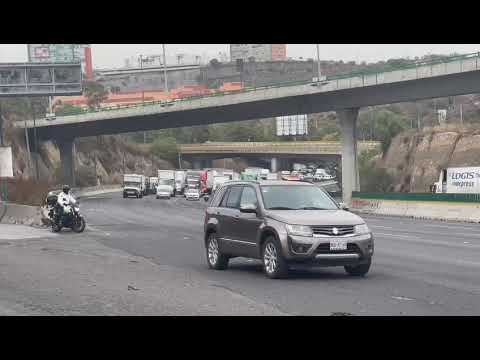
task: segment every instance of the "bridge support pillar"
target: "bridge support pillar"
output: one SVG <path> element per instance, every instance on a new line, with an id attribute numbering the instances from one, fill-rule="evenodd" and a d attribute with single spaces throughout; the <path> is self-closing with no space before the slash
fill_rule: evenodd
<path id="1" fill-rule="evenodd" d="M 213 160 L 211 159 L 204 159 L 203 162 L 203 168 L 212 168 L 213 166 Z"/>
<path id="2" fill-rule="evenodd" d="M 202 160 L 198 159 L 194 159 L 192 162 L 193 169 L 198 170 L 202 169 Z"/>
<path id="3" fill-rule="evenodd" d="M 349 108 L 351 109 L 339 110 L 337 112 L 342 130 L 342 186 L 343 202 L 349 206 L 351 205 L 352 191 L 359 191 L 360 189 L 358 164 L 357 155 L 357 131 L 356 127 L 359 108 Z"/>
<path id="4" fill-rule="evenodd" d="M 273 157 L 271 160 L 271 167 L 270 171 L 273 173 L 279 172 L 278 171 L 278 161 L 277 157 Z"/>
<path id="5" fill-rule="evenodd" d="M 62 179 L 63 183 L 71 186 L 75 186 L 74 165 L 73 151 L 74 139 L 60 139 L 62 140 L 57 140 L 57 144 L 59 148 L 61 164 L 62 168 Z"/>

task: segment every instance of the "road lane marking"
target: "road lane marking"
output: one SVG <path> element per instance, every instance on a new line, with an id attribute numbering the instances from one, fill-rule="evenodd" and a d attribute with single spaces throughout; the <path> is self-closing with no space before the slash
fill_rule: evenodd
<path id="1" fill-rule="evenodd" d="M 468 261 L 470 260 L 455 259 L 443 257 L 436 257 L 425 255 L 411 254 L 411 253 L 395 251 L 388 251 L 376 250 L 377 255 L 384 254 L 382 255 L 393 256 L 397 257 L 401 256 L 421 261 L 426 261 L 434 263 L 439 263 L 445 265 L 461 266 L 466 267 L 480 268 L 480 262 Z"/>
<path id="2" fill-rule="evenodd" d="M 403 239 L 407 242 L 421 243 L 429 245 L 436 245 L 450 247 L 455 247 L 473 249 L 480 249 L 480 244 L 474 244 L 458 243 L 446 241 L 436 240 L 428 240 L 417 238 L 419 237 L 405 235 L 376 232 L 375 231 L 374 235 L 379 235 L 384 236 L 395 237 Z"/>

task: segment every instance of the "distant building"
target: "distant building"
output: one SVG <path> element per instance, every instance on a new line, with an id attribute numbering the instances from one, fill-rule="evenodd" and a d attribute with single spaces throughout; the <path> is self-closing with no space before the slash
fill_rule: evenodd
<path id="1" fill-rule="evenodd" d="M 88 80 L 93 79 L 93 68 L 91 47 L 90 44 L 27 44 L 28 61 L 38 63 L 47 62 L 60 63 L 81 62 L 82 70 Z"/>
<path id="2" fill-rule="evenodd" d="M 241 59 L 247 61 L 252 58 L 256 61 L 273 61 L 286 60 L 286 44 L 230 44 L 230 57 L 231 61 L 236 61 L 237 59 Z"/>

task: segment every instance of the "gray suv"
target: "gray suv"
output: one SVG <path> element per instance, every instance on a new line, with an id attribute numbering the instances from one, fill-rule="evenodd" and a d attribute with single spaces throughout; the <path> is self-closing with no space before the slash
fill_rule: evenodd
<path id="1" fill-rule="evenodd" d="M 269 278 L 282 278 L 287 276 L 290 265 L 327 266 L 344 266 L 347 273 L 356 276 L 363 276 L 369 271 L 374 250 L 374 239 L 365 221 L 340 205 L 323 190 L 313 184 L 293 181 L 275 181 L 230 181 L 216 191 L 206 210 L 204 225 L 204 237 L 207 261 L 210 268 L 218 270 L 226 269 L 230 258 L 243 257 L 261 259 L 265 273 Z"/>

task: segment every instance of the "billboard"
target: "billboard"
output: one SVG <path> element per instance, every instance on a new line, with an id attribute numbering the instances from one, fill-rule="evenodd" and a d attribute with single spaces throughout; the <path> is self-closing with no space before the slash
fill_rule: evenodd
<path id="1" fill-rule="evenodd" d="M 276 136 L 283 136 L 308 135 L 308 119 L 306 114 L 299 115 L 281 116 L 276 118 Z"/>
<path id="2" fill-rule="evenodd" d="M 78 95 L 82 94 L 82 73 L 80 63 L 65 63 L 61 64 L 41 63 L 5 63 L 0 65 L 0 97 L 9 96 L 23 96 L 74 95 Z"/>
<path id="3" fill-rule="evenodd" d="M 11 177 L 13 177 L 13 160 L 12 151 L 11 147 L 0 147 L 0 178 Z"/>
<path id="4" fill-rule="evenodd" d="M 80 62 L 82 66 L 82 72 L 87 75 L 88 79 L 92 77 L 93 73 L 90 44 L 27 44 L 28 61 L 34 63 L 75 63 Z"/>

